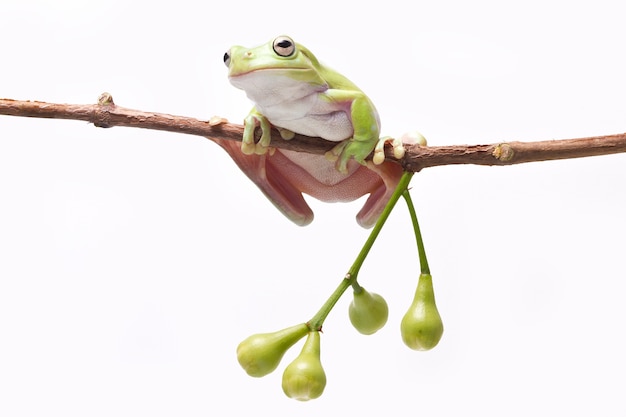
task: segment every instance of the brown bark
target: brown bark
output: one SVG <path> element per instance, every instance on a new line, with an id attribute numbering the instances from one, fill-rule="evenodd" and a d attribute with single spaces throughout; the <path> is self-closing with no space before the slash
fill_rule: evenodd
<path id="1" fill-rule="evenodd" d="M 626 152 L 626 133 L 605 136 L 532 142 L 503 142 L 485 145 L 409 146 L 405 156 L 400 162 L 407 170 L 416 172 L 428 167 L 456 164 L 499 165 L 510 165 L 520 163 L 603 155 Z M 48 103 L 36 101 L 21 101 L 9 99 L 0 99 L 0 114 L 23 117 L 49 118 L 88 121 L 98 127 L 106 128 L 120 126 L 169 131 L 212 138 L 241 141 L 243 130 L 243 126 L 216 119 L 205 121 L 187 117 L 134 110 L 115 105 L 109 93 L 103 93 L 96 104 L 81 105 Z M 297 135 L 291 140 L 283 140 L 277 131 L 272 132 L 272 146 L 278 148 L 318 154 L 322 154 L 331 149 L 335 144 L 318 138 Z M 393 159 L 392 155 L 388 152 L 388 158 Z"/>

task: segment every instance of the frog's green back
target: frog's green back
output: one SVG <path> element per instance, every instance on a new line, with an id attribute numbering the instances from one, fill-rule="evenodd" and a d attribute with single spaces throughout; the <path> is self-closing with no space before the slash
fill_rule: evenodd
<path id="1" fill-rule="evenodd" d="M 300 44 L 297 44 L 297 48 L 310 60 L 312 64 L 318 71 L 324 80 L 326 80 L 330 88 L 337 89 L 362 91 L 355 84 L 345 77 L 332 69 L 327 67 L 319 62 L 315 56 L 305 47 Z"/>

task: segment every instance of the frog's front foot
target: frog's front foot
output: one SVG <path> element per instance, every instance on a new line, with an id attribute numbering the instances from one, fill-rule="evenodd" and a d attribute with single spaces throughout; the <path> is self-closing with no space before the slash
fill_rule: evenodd
<path id="1" fill-rule="evenodd" d="M 413 132 L 405 133 L 398 139 L 393 138 L 388 136 L 380 138 L 375 147 L 373 159 L 374 164 L 379 165 L 383 163 L 385 159 L 384 145 L 388 143 L 392 146 L 394 157 L 399 160 L 403 158 L 405 154 L 405 145 L 411 145 L 418 144 L 421 146 L 426 146 L 426 140 L 419 132 L 415 131 Z"/>
<path id="2" fill-rule="evenodd" d="M 372 145 L 366 142 L 356 141 L 352 139 L 343 141 L 334 147 L 324 155 L 329 160 L 336 161 L 336 169 L 340 172 L 344 174 L 348 172 L 347 167 L 348 161 L 352 158 L 361 164 L 365 164 L 365 160 L 372 150 Z"/>
<path id="3" fill-rule="evenodd" d="M 272 155 L 275 149 L 276 148 L 270 147 L 271 139 L 271 125 L 268 119 L 260 113 L 255 112 L 251 112 L 246 118 L 244 122 L 244 132 L 242 142 L 241 149 L 244 154 L 251 155 L 255 154 L 260 155 L 266 154 L 269 151 Z M 292 139 L 295 135 L 295 133 L 286 129 L 277 127 L 280 134 L 283 139 L 288 140 Z M 255 131 L 258 126 L 261 130 L 261 136 L 258 142 L 255 141 Z"/>
<path id="4" fill-rule="evenodd" d="M 336 161 L 336 169 L 343 173 L 347 173 L 347 167 L 348 161 L 352 158 L 361 164 L 365 164 L 365 158 L 374 150 L 373 161 L 375 165 L 379 165 L 383 163 L 385 159 L 384 145 L 388 143 L 392 146 L 393 154 L 396 159 L 402 159 L 405 154 L 405 145 L 411 145 L 418 144 L 422 146 L 426 146 L 426 140 L 418 131 L 405 134 L 398 139 L 392 138 L 388 136 L 380 138 L 373 146 L 370 142 L 356 140 L 352 139 L 346 140 L 338 144 L 325 154 L 327 160 Z"/>
<path id="5" fill-rule="evenodd" d="M 351 157 L 361 164 L 365 164 L 365 160 L 374 150 L 373 160 L 374 164 L 379 165 L 383 163 L 385 159 L 384 146 L 387 142 L 392 145 L 395 158 L 400 159 L 404 156 L 405 151 L 402 140 L 389 137 L 383 137 L 373 144 L 371 142 L 359 141 L 352 139 L 344 141 L 337 145 L 330 151 L 326 153 L 327 159 L 336 161 L 336 166 L 339 171 L 343 173 L 347 173 L 347 163 Z"/>
<path id="6" fill-rule="evenodd" d="M 402 139 L 398 139 L 386 136 L 379 139 L 374 149 L 374 153 L 373 160 L 374 164 L 379 165 L 383 163 L 385 159 L 385 155 L 384 146 L 388 143 L 392 146 L 393 154 L 396 159 L 400 159 L 404 157 L 405 151 Z"/>
<path id="7" fill-rule="evenodd" d="M 271 126 L 268 119 L 259 113 L 255 112 L 251 112 L 244 120 L 244 130 L 241 148 L 242 153 L 249 155 L 262 155 L 268 152 L 271 148 L 269 147 L 271 140 Z M 255 143 L 255 131 L 258 126 L 261 130 L 261 136 L 259 141 Z"/>

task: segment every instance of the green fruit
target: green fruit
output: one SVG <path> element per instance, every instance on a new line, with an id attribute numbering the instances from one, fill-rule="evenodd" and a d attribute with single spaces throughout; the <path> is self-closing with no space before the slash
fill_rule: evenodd
<path id="1" fill-rule="evenodd" d="M 388 307 L 386 302 L 383 297 L 375 293 L 369 293 L 364 288 L 360 288 L 360 292 L 354 292 L 352 301 L 349 307 L 349 317 L 352 324 L 360 333 L 367 335 L 371 335 L 383 327 L 387 321 L 388 317 Z"/>
<path id="2" fill-rule="evenodd" d="M 307 325 L 304 323 L 271 333 L 255 334 L 242 341 L 237 348 L 237 358 L 241 366 L 250 376 L 257 377 L 262 377 L 272 372 L 277 367 L 286 351 L 305 335 L 309 330 Z"/>
<path id="3" fill-rule="evenodd" d="M 289 397 L 301 401 L 305 401 L 317 398 L 322 395 L 326 384 L 326 376 L 320 361 L 320 333 L 317 331 L 310 331 L 301 352 L 297 358 L 287 366 L 283 374 L 282 383 L 283 392 Z"/>
<path id="4" fill-rule="evenodd" d="M 432 278 L 430 274 L 421 274 L 418 283 L 413 302 L 404 316 L 401 323 L 401 332 L 402 338 L 405 344 L 412 349 L 417 350 L 429 350 L 436 346 L 441 338 L 443 333 L 443 323 L 436 306 L 432 282 Z"/>

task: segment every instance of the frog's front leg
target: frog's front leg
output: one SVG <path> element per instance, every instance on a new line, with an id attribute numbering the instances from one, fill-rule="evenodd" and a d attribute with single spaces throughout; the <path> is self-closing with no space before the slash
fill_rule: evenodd
<path id="1" fill-rule="evenodd" d="M 255 108 L 253 108 L 245 119 L 244 122 L 244 130 L 241 148 L 242 153 L 249 155 L 255 154 L 258 155 L 262 155 L 270 151 L 271 155 L 273 149 L 269 146 L 271 142 L 271 125 L 268 119 Z M 294 132 L 281 128 L 277 128 L 282 138 L 286 140 L 292 139 L 295 135 Z M 256 127 L 261 127 L 261 137 L 259 141 L 255 143 L 255 133 Z"/>
<path id="2" fill-rule="evenodd" d="M 366 95 L 360 91 L 346 90 L 329 90 L 324 93 L 327 100 L 337 103 L 345 103 L 349 108 L 349 113 L 353 131 L 352 137 L 345 140 L 340 143 L 327 153 L 327 159 L 336 160 L 336 168 L 341 172 L 347 172 L 347 162 L 352 158 L 361 164 L 365 164 L 365 160 L 374 149 L 379 139 L 379 134 L 380 128 L 377 113 L 373 105 Z"/>
<path id="3" fill-rule="evenodd" d="M 271 126 L 269 120 L 263 115 L 253 108 L 249 113 L 244 120 L 244 130 L 241 148 L 242 153 L 249 155 L 255 154 L 262 155 L 267 152 L 271 139 Z M 258 143 L 255 143 L 255 131 L 257 127 L 261 127 L 261 137 Z"/>

